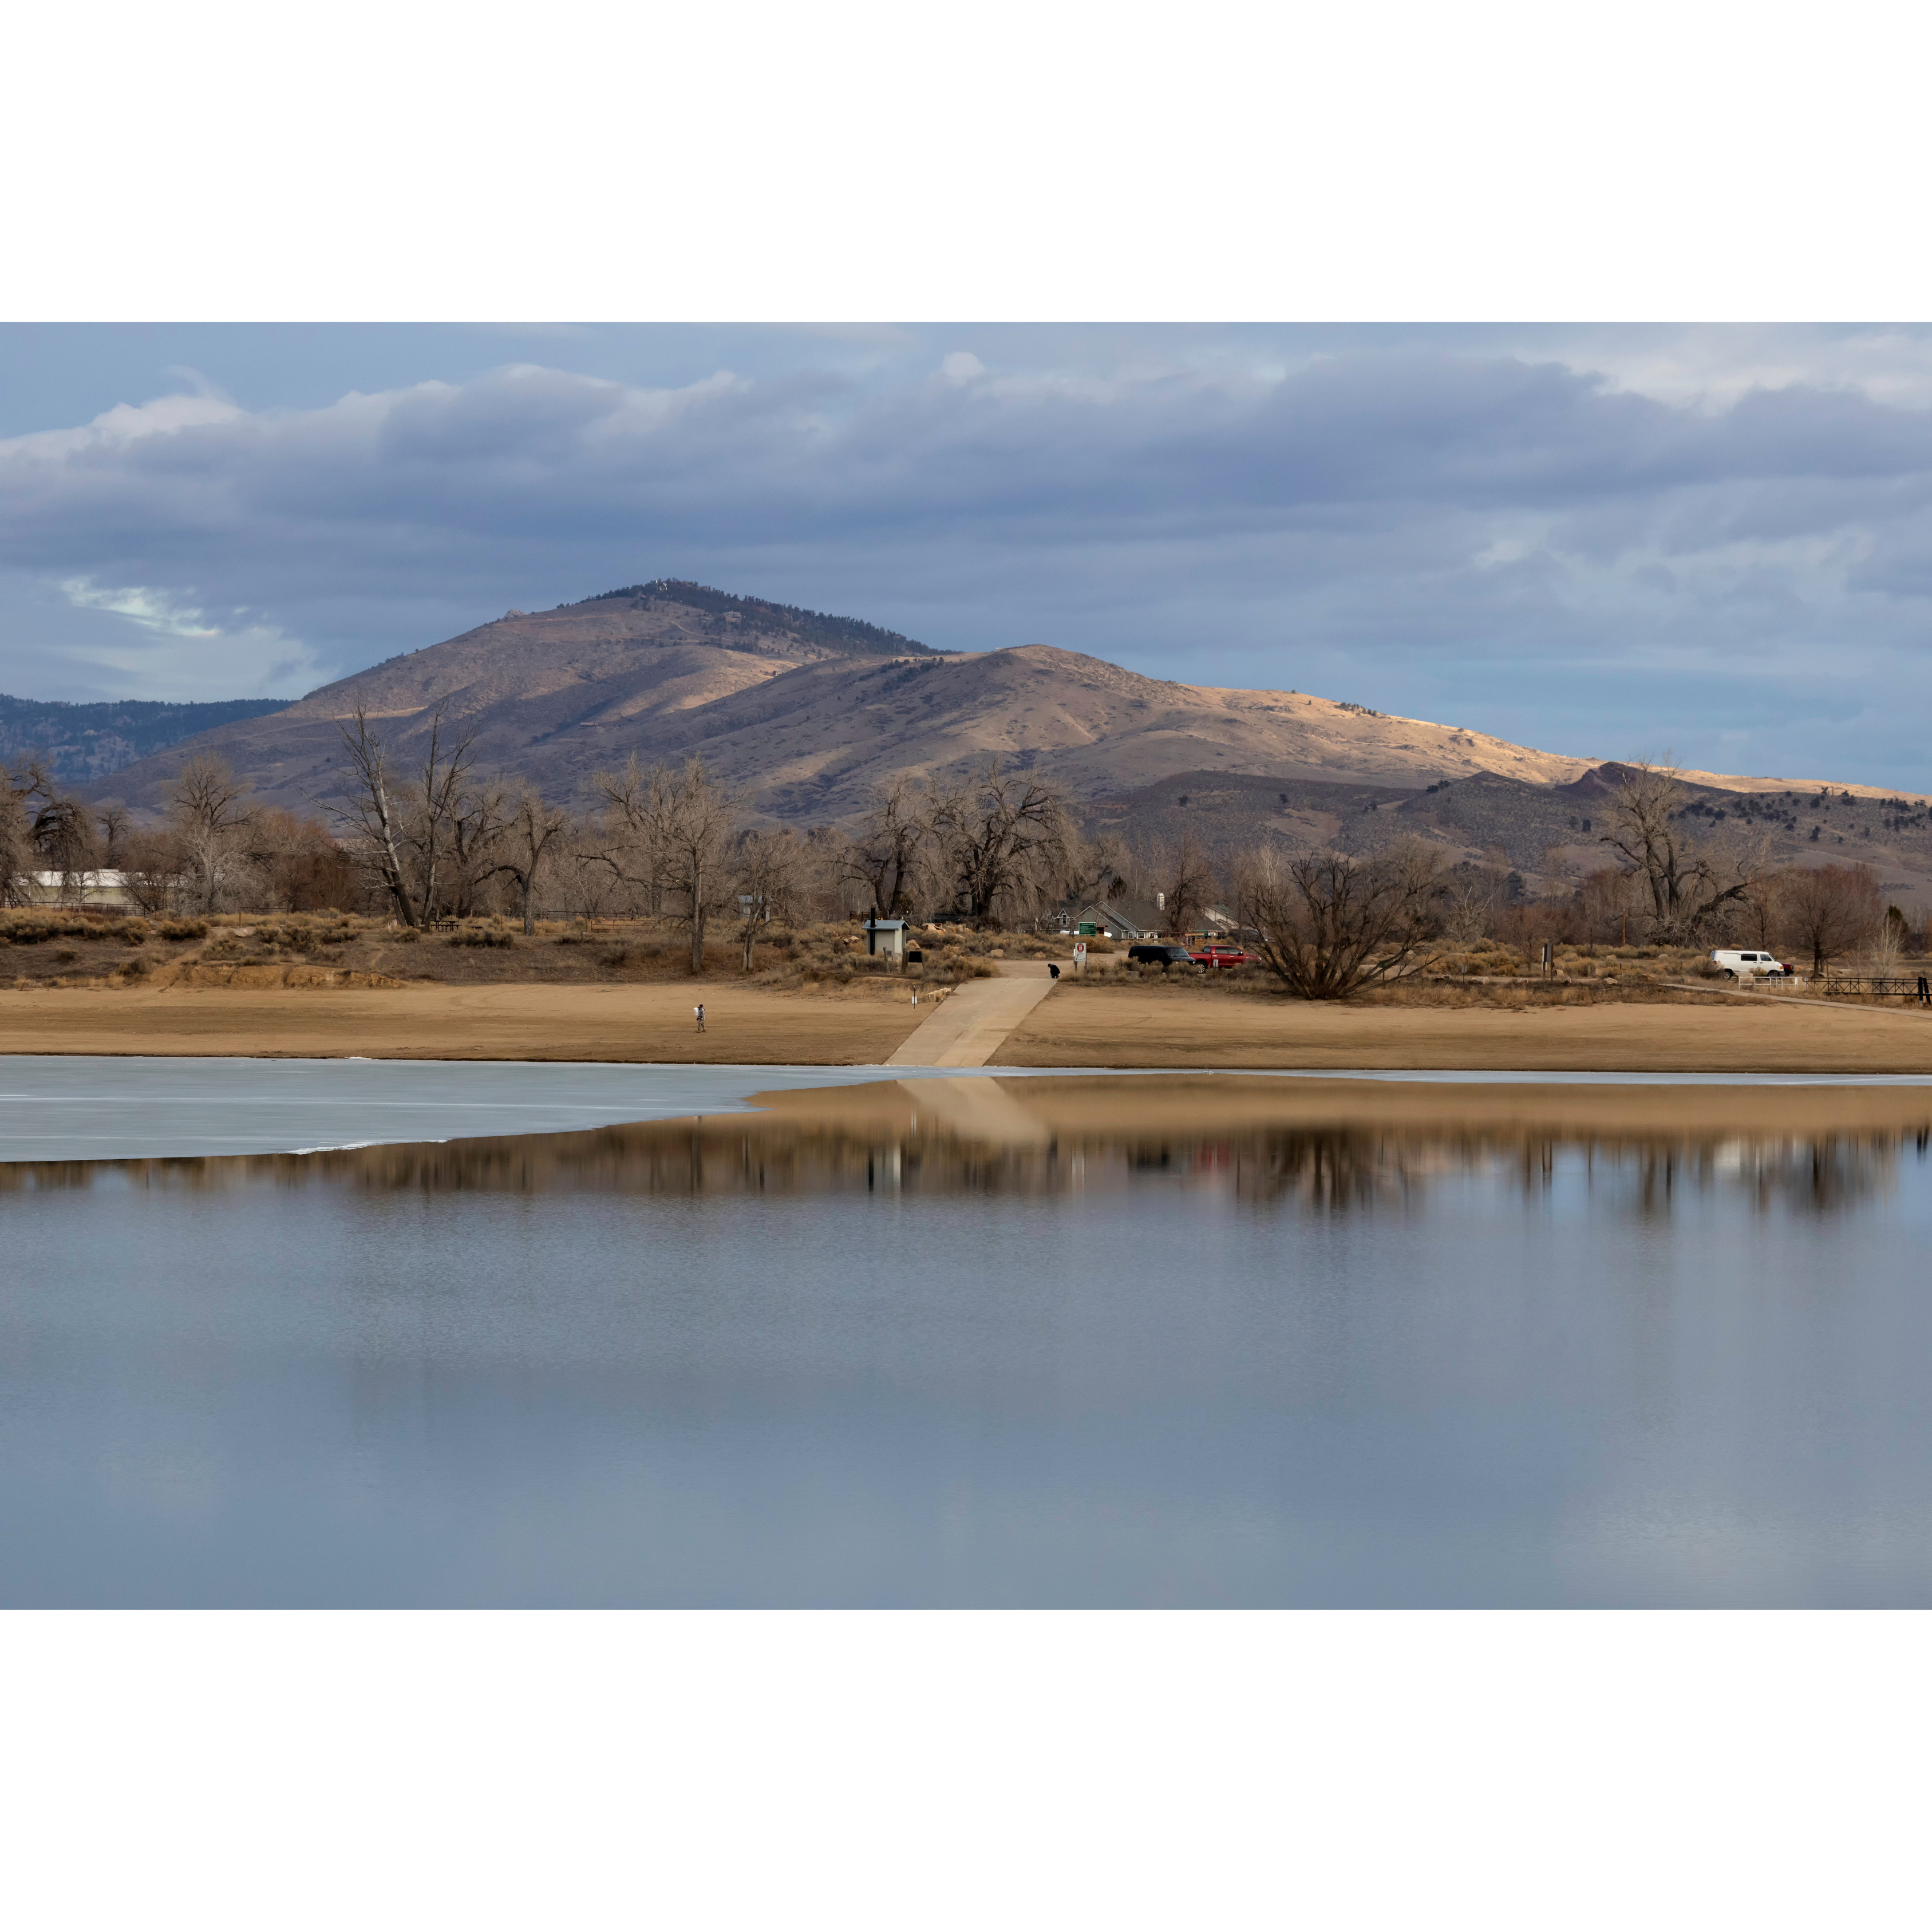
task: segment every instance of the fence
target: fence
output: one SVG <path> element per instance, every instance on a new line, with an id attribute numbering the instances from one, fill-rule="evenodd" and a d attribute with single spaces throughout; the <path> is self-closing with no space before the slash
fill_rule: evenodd
<path id="1" fill-rule="evenodd" d="M 1918 975 L 1886 976 L 1833 975 L 1817 982 L 1818 989 L 1828 995 L 1862 994 L 1898 997 L 1923 1000 L 1929 998 L 1928 976 Z"/>

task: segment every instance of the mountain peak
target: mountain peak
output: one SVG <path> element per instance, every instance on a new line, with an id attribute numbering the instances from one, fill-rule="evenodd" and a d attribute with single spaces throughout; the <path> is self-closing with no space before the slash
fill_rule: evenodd
<path id="1" fill-rule="evenodd" d="M 607 591 L 559 609 L 579 609 L 588 605 L 616 603 L 639 608 L 670 605 L 792 636 L 806 644 L 842 655 L 934 656 L 942 655 L 916 640 L 860 620 L 842 616 L 763 598 L 724 592 L 692 580 L 667 578 Z"/>

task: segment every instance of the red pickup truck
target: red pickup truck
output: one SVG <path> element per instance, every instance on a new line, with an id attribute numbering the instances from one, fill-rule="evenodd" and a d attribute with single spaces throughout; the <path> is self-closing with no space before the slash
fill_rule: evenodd
<path id="1" fill-rule="evenodd" d="M 1236 968 L 1254 963 L 1253 956 L 1236 947 L 1210 944 L 1199 950 L 1191 952 L 1190 956 L 1196 964 L 1208 968 Z"/>

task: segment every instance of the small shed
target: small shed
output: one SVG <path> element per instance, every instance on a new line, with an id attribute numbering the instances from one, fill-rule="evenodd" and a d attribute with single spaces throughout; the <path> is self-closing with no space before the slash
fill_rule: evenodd
<path id="1" fill-rule="evenodd" d="M 869 956 L 881 956 L 896 960 L 903 960 L 906 950 L 908 922 L 902 920 L 881 920 L 869 917 L 864 923 L 867 952 Z"/>

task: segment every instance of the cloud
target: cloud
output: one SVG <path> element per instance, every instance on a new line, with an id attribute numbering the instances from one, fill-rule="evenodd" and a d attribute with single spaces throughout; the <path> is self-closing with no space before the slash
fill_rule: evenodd
<path id="1" fill-rule="evenodd" d="M 1142 340 L 1118 357 L 999 358 L 997 337 L 866 374 L 812 367 L 809 338 L 790 368 L 656 386 L 529 362 L 287 409 L 242 407 L 213 384 L 0 442 L 0 554 L 185 662 L 270 663 L 314 682 L 497 615 L 668 572 L 844 610 L 955 647 L 1048 640 L 1202 681 L 1319 687 L 1412 714 L 1434 710 L 1562 748 L 1623 752 L 1649 729 L 1684 749 L 1745 728 L 1766 760 L 1850 755 L 1845 669 L 1894 686 L 1873 702 L 1864 759 L 1909 783 L 1921 762 L 1895 699 L 1932 681 L 1924 652 L 1932 590 L 1932 356 L 1917 337 L 1751 334 L 1724 346 L 1693 332 L 1578 348 L 1360 334 L 1292 355 Z"/>

